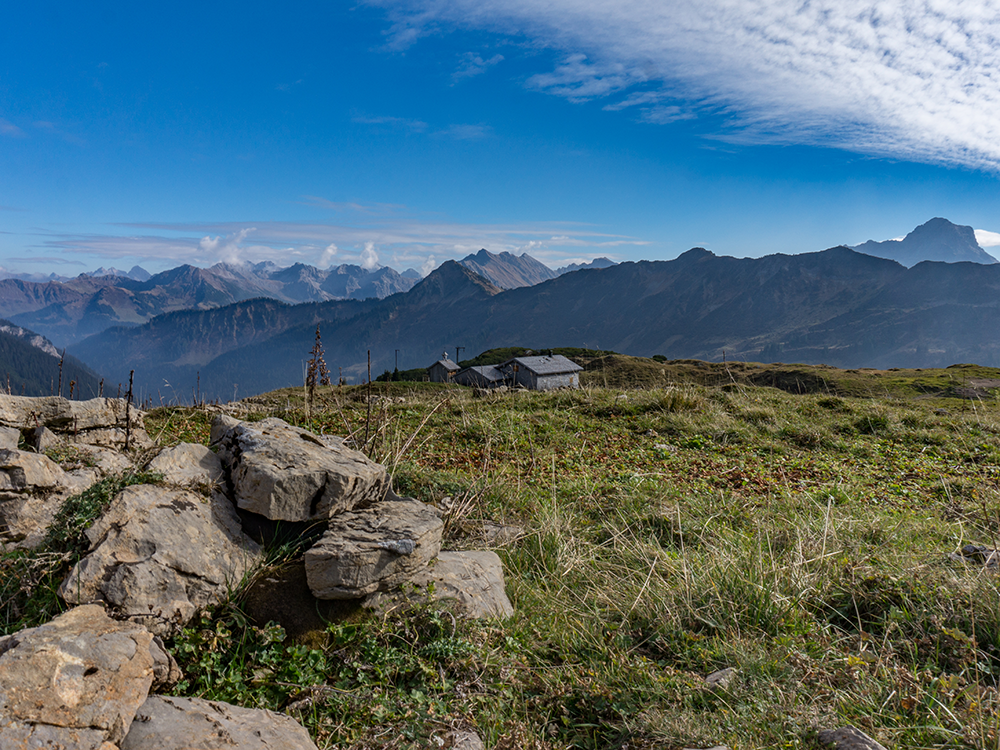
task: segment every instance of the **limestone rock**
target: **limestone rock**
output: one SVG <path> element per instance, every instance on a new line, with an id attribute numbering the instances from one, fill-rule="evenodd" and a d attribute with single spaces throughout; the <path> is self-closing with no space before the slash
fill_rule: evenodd
<path id="1" fill-rule="evenodd" d="M 13 450 L 0 450 L 0 550 L 37 547 L 42 541 L 57 512 L 68 497 L 85 489 L 97 478 L 88 472 L 68 473 L 46 456 L 25 451 Z"/>
<path id="2" fill-rule="evenodd" d="M 459 614 L 471 618 L 506 617 L 513 614 L 513 608 L 505 591 L 501 560 L 495 553 L 490 551 L 465 551 L 461 552 L 441 552 L 436 560 L 427 568 L 411 578 L 415 590 L 386 593 L 378 593 L 366 600 L 366 607 L 388 612 L 401 605 L 405 600 L 418 601 L 428 598 L 427 587 L 433 583 L 432 600 L 449 600 Z"/>
<path id="3" fill-rule="evenodd" d="M 260 557 L 260 547 L 242 534 L 236 512 L 227 498 L 217 492 L 210 500 L 188 490 L 147 485 L 136 485 L 124 489 L 113 501 L 108 510 L 86 533 L 91 543 L 90 553 L 76 565 L 61 585 L 59 594 L 65 601 L 74 603 L 103 600 L 130 616 L 139 617 L 155 633 L 168 633 L 178 624 L 186 623 L 201 609 L 222 599 L 229 588 L 234 587 Z"/>
<path id="4" fill-rule="evenodd" d="M 1000 552 L 996 549 L 979 545 L 967 544 L 962 547 L 960 553 L 953 553 L 949 555 L 950 559 L 960 562 L 980 565 L 984 568 L 991 570 L 995 570 L 1000 569 Z"/>
<path id="5" fill-rule="evenodd" d="M 836 750 L 886 750 L 885 747 L 853 726 L 848 726 L 832 730 L 823 730 L 818 733 L 818 739 L 821 744 L 831 746 Z"/>
<path id="6" fill-rule="evenodd" d="M 223 476 L 223 469 L 218 456 L 205 446 L 187 443 L 182 443 L 174 447 L 162 450 L 146 466 L 146 470 L 162 473 L 166 483 L 182 486 L 212 485 L 221 480 Z"/>
<path id="7" fill-rule="evenodd" d="M 295 521 L 324 520 L 338 513 L 381 500 L 389 487 L 385 469 L 359 452 L 326 441 L 306 430 L 292 426 L 275 417 L 249 424 L 220 415 L 213 423 L 212 439 L 232 483 L 236 502 L 241 509 L 260 514 L 272 520 Z"/>
<path id="8" fill-rule="evenodd" d="M 17 450 L 21 436 L 20 430 L 9 427 L 0 427 L 0 449 L 7 450 Z"/>
<path id="9" fill-rule="evenodd" d="M 121 750 L 317 750 L 306 729 L 289 716 L 262 709 L 247 709 L 225 703 L 195 698 L 150 696 L 140 708 L 128 734 L 121 743 Z"/>
<path id="10" fill-rule="evenodd" d="M 409 580 L 425 568 L 440 550 L 443 522 L 438 510 L 412 498 L 400 497 L 391 492 L 387 498 L 362 509 L 340 514 L 331 519 L 327 532 L 304 556 L 308 583 L 315 596 L 321 599 L 341 599 L 358 598 Z"/>
<path id="11" fill-rule="evenodd" d="M 160 637 L 154 636 L 150 646 L 150 652 L 153 658 L 153 689 L 168 689 L 177 684 L 183 677 L 183 673 L 174 657 L 166 648 Z"/>
<path id="12" fill-rule="evenodd" d="M 442 750 L 483 750 L 484 746 L 483 741 L 476 732 L 460 730 L 449 730 L 440 738 Z"/>
<path id="13" fill-rule="evenodd" d="M 0 747 L 7 749 L 58 747 L 107 750 L 109 743 L 119 743 L 126 734 L 138 708 L 145 701 L 153 679 L 152 634 L 137 625 L 112 621 L 99 606 L 76 607 L 40 627 L 19 632 L 5 642 L 5 649 L 0 656 Z"/>
<path id="14" fill-rule="evenodd" d="M 736 675 L 736 670 L 730 666 L 712 673 L 705 677 L 705 683 L 708 688 L 712 690 L 725 690 L 731 685 Z"/>
<path id="15" fill-rule="evenodd" d="M 35 451 L 41 453 L 60 447 L 65 443 L 65 439 L 44 426 L 39 426 L 27 432 L 26 443 Z"/>
<path id="16" fill-rule="evenodd" d="M 72 432 L 108 427 L 125 427 L 126 404 L 123 399 L 97 398 L 84 401 L 73 401 L 60 397 L 27 397 L 0 394 L 0 425 L 20 429 L 34 428 L 40 426 L 48 427 L 56 432 Z M 133 407 L 128 408 L 129 418 L 134 426 L 142 427 L 142 413 Z"/>

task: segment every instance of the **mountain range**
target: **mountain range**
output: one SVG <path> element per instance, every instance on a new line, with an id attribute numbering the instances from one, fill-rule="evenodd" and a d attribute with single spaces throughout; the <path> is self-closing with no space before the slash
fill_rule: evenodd
<path id="1" fill-rule="evenodd" d="M 497 346 L 575 346 L 678 358 L 800 361 L 845 366 L 938 366 L 964 360 L 1000 365 L 1000 326 L 995 325 L 1000 297 L 1000 263 L 922 261 L 911 265 L 842 246 L 817 253 L 736 259 L 696 248 L 673 260 L 615 264 L 603 258 L 583 268 L 552 270 L 527 255 L 481 252 L 444 264 L 421 280 L 418 273 L 344 266 L 326 270 L 300 264 L 283 269 L 271 264 L 176 268 L 143 280 L 109 269 L 63 282 L 0 281 L 0 314 L 22 327 L 45 334 L 115 383 L 126 382 L 131 369 L 147 396 L 185 400 L 198 382 L 207 397 L 232 398 L 298 382 L 318 324 L 332 369 L 357 382 L 365 376 L 368 350 L 376 374 L 394 364 L 397 349 L 402 369 L 423 366 L 457 345 L 472 353 Z M 886 249 L 911 260 L 916 248 L 953 257 L 979 249 L 972 229 L 935 218 Z M 888 243 L 868 243 L 858 246 L 875 252 Z"/>
<path id="2" fill-rule="evenodd" d="M 73 278 L 52 277 L 36 281 L 11 277 L 0 279 L 0 316 L 47 337 L 62 347 L 114 326 L 135 326 L 146 322 L 159 315 L 182 310 L 206 310 L 260 297 L 291 304 L 352 299 L 384 298 L 411 289 L 422 277 L 414 268 L 400 273 L 388 266 L 371 269 L 345 264 L 327 270 L 300 263 L 284 268 L 269 262 L 254 264 L 217 264 L 206 269 L 184 265 L 152 276 L 138 265 L 127 272 L 105 267 Z M 504 290 L 529 286 L 579 268 L 614 265 L 606 258 L 553 271 L 529 255 L 493 254 L 484 249 L 459 261 Z"/>
<path id="3" fill-rule="evenodd" d="M 673 359 L 733 360 L 823 363 L 844 367 L 941 366 L 965 360 L 1000 367 L 1000 264 L 922 262 L 911 268 L 839 246 L 822 252 L 747 259 L 720 257 L 698 247 L 671 261 L 643 261 L 565 274 L 533 286 L 504 290 L 455 261 L 445 263 L 408 291 L 379 300 L 336 301 L 290 306 L 268 300 L 251 300 L 219 309 L 170 313 L 135 329 L 113 328 L 70 348 L 83 362 L 102 363 L 113 382 L 135 368 L 137 381 L 151 393 L 169 383 L 185 394 L 199 377 L 203 394 L 228 399 L 301 382 L 303 366 L 319 324 L 329 366 L 355 381 L 363 380 L 369 350 L 374 374 L 393 367 L 395 350 L 400 349 L 400 368 L 426 366 L 457 345 L 472 353 L 499 346 L 576 346 L 649 356 L 658 353 Z"/>

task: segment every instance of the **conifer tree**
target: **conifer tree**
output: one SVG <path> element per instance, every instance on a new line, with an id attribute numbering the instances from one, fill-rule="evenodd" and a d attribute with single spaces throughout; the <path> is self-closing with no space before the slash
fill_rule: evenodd
<path id="1" fill-rule="evenodd" d="M 311 358 L 308 364 L 306 380 L 309 401 L 312 402 L 315 391 L 317 385 L 331 385 L 330 372 L 325 362 L 324 355 L 324 349 L 321 340 L 320 326 L 317 325 L 314 345 L 311 351 Z"/>

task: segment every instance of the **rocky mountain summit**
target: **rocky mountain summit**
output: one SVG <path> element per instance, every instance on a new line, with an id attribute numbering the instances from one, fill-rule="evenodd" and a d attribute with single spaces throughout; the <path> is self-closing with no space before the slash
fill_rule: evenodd
<path id="1" fill-rule="evenodd" d="M 972 262 L 982 264 L 995 264 L 999 261 L 980 246 L 972 227 L 958 225 L 938 216 L 917 227 L 901 239 L 878 242 L 870 240 L 853 248 L 858 252 L 878 257 L 894 260 L 909 268 L 923 261 L 930 261 L 951 263 L 958 262 Z"/>
<path id="2" fill-rule="evenodd" d="M 443 516 L 438 508 L 394 494 L 386 469 L 335 437 L 317 435 L 274 418 L 248 423 L 220 412 L 212 424 L 211 447 L 185 443 L 161 448 L 145 434 L 142 415 L 123 400 L 101 399 L 80 402 L 57 398 L 0 397 L 0 551 L 39 547 L 68 500 L 115 473 L 140 468 L 160 478 L 153 483 L 134 484 L 120 491 L 85 533 L 87 549 L 59 587 L 59 596 L 71 609 L 47 623 L 0 638 L 0 748 L 48 746 L 89 750 L 212 748 L 315 748 L 306 731 L 290 716 L 209 701 L 160 695 L 182 677 L 160 638 L 176 632 L 207 607 L 215 605 L 261 565 L 263 545 L 281 529 L 293 528 L 316 540 L 304 559 L 308 587 L 317 600 L 355 600 L 384 612 L 410 598 L 448 600 L 455 614 L 470 617 L 505 617 L 512 613 L 498 556 L 491 552 L 441 552 Z"/>

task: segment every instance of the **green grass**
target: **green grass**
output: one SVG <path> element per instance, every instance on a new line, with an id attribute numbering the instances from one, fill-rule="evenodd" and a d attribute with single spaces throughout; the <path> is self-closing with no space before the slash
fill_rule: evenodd
<path id="1" fill-rule="evenodd" d="M 389 468 L 397 490 L 447 507 L 446 548 L 494 548 L 501 557 L 515 615 L 505 622 L 464 622 L 435 607 L 422 607 L 387 618 L 354 614 L 331 622 L 307 641 L 291 639 L 279 626 L 252 622 L 243 590 L 187 628 L 170 643 L 187 676 L 176 691 L 290 712 L 304 722 L 321 748 L 428 747 L 450 726 L 474 728 L 490 747 L 509 748 L 815 748 L 815 729 L 854 724 L 891 748 L 1000 748 L 1000 592 L 996 575 L 948 557 L 967 543 L 996 546 L 1000 535 L 1000 411 L 994 397 L 969 400 L 946 386 L 971 370 L 851 372 L 796 366 L 615 360 L 584 374 L 614 381 L 573 392 L 517 393 L 482 399 L 463 388 L 399 382 L 362 387 L 323 388 L 307 418 L 300 387 L 253 398 L 242 405 L 249 419 L 275 415 L 319 432 L 343 434 Z M 147 416 L 147 430 L 165 442 L 207 439 L 211 413 L 167 407 Z M 713 692 L 703 677 L 726 666 L 737 670 L 730 686 Z M 517 527 L 518 533 L 496 539 L 487 532 L 497 523 Z M 298 553 L 288 550 L 271 558 L 275 566 Z"/>
<path id="2" fill-rule="evenodd" d="M 87 552 L 89 545 L 85 532 L 106 509 L 121 490 L 130 485 L 158 482 L 162 477 L 158 474 L 132 470 L 108 476 L 81 493 L 67 498 L 39 548 L 29 551 L 13 551 L 0 553 L 0 635 L 5 635 L 27 627 L 32 627 L 45 623 L 68 608 L 56 595 L 56 590 L 70 570 Z"/>

